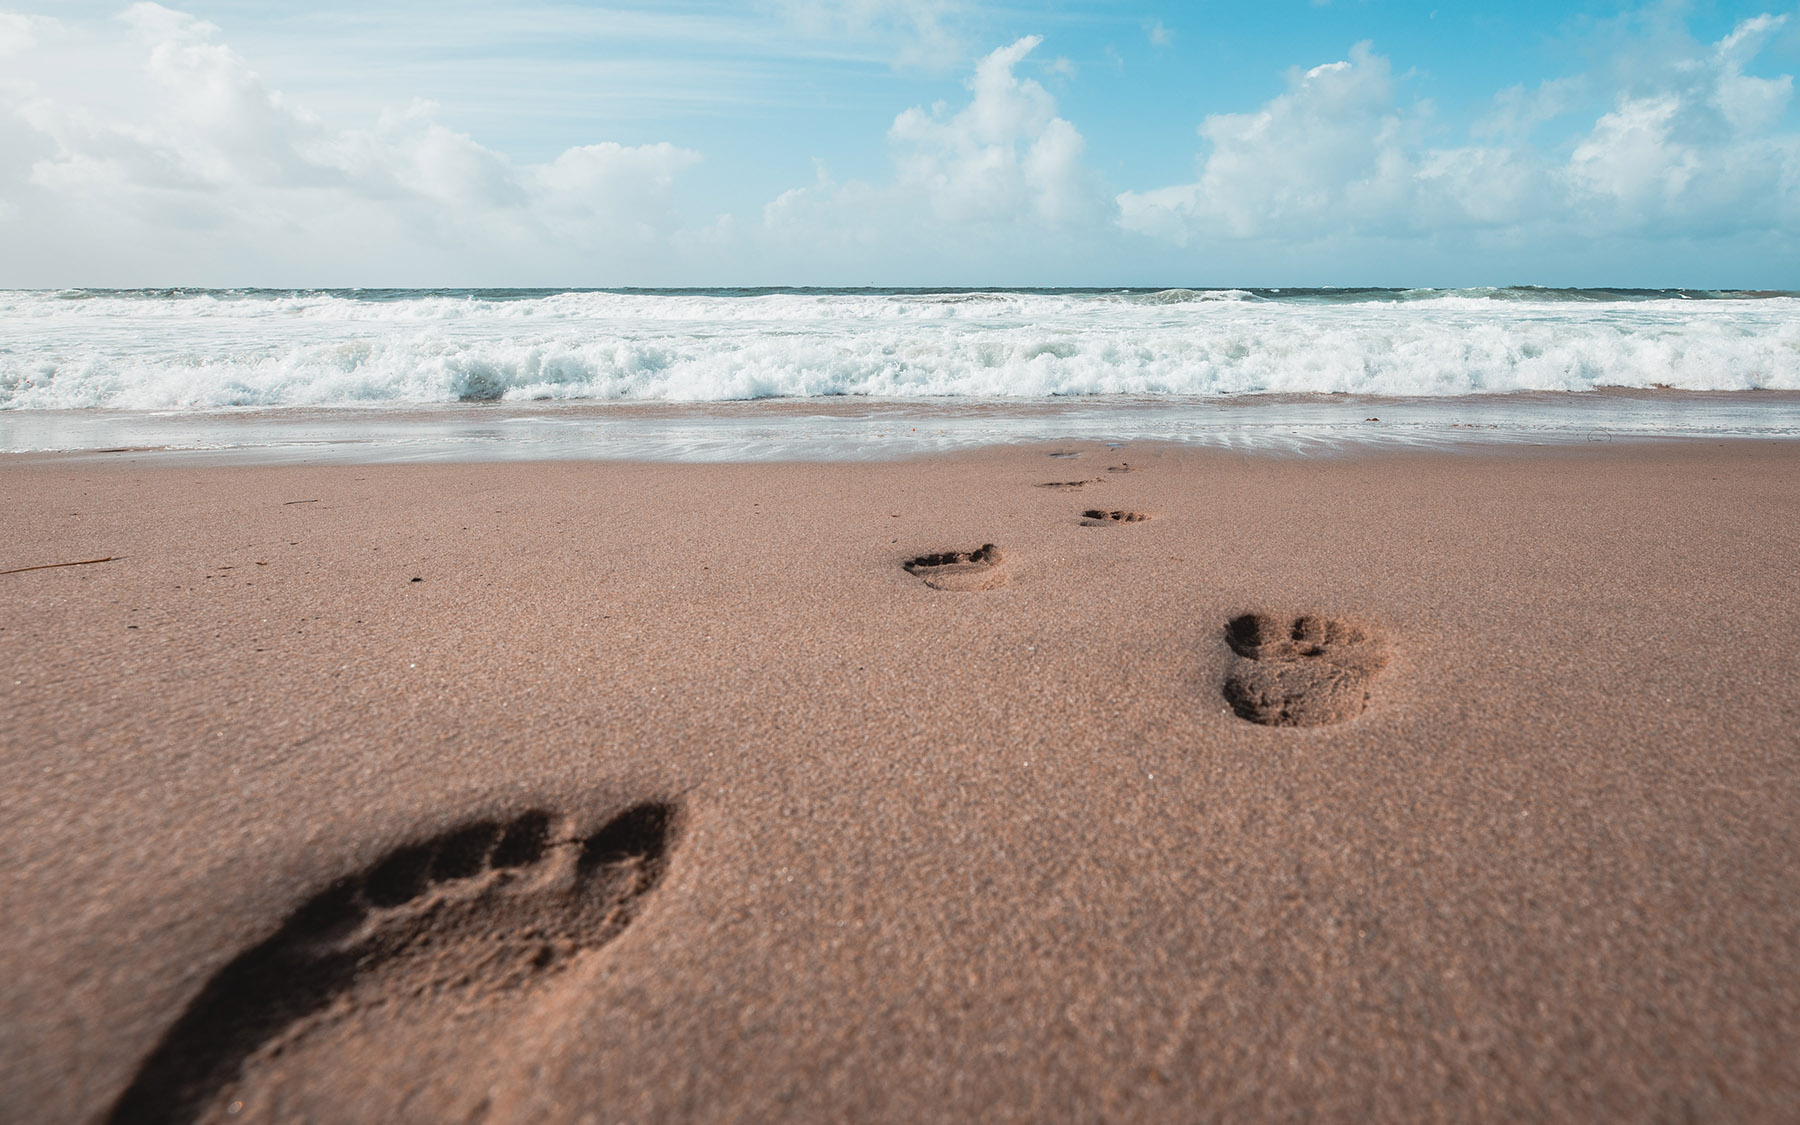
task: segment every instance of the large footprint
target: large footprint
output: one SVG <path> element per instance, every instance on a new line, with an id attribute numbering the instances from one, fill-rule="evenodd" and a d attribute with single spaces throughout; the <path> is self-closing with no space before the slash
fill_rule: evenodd
<path id="1" fill-rule="evenodd" d="M 990 543 L 968 552 L 952 551 L 919 556 L 906 561 L 902 564 L 906 571 L 920 578 L 926 585 L 936 589 L 952 591 L 976 591 L 994 588 L 1005 584 L 1010 576 L 1005 559 L 997 546 Z"/>
<path id="2" fill-rule="evenodd" d="M 1358 716 L 1367 706 L 1370 682 L 1386 663 L 1385 645 L 1373 630 L 1349 621 L 1306 615 L 1295 617 L 1251 613 L 1233 619 L 1226 627 L 1226 641 L 1235 654 L 1223 686 L 1224 697 L 1239 717 L 1262 725 L 1305 727 L 1342 722 Z"/>
<path id="3" fill-rule="evenodd" d="M 301 906 L 270 939 L 243 953 L 215 975 L 155 1049 L 111 1111 L 113 1124 L 266 1119 L 429 1119 L 478 1094 L 458 1087 L 493 1059 L 484 1036 L 524 998 L 583 953 L 611 941 L 632 921 L 642 898 L 660 880 L 674 836 L 675 810 L 667 805 L 641 803 L 584 838 L 545 812 L 529 812 L 504 824 L 484 820 L 392 852 L 364 873 L 339 881 Z M 412 1068 L 404 1075 L 389 1073 L 387 1064 Z"/>

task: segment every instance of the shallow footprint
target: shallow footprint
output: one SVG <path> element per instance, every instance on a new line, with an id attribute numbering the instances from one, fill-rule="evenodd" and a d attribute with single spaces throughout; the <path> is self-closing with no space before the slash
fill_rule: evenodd
<path id="1" fill-rule="evenodd" d="M 1083 512 L 1082 525 L 1087 526 L 1110 526 L 1123 523 L 1143 522 L 1152 518 L 1148 513 L 1126 510 L 1089 509 Z"/>
<path id="2" fill-rule="evenodd" d="M 245 1120 L 269 1115 L 305 1119 L 431 1119 L 481 1094 L 476 1077 L 505 1047 L 487 1041 L 527 996 L 583 953 L 613 940 L 633 919 L 643 896 L 659 882 L 674 837 L 675 809 L 665 804 L 642 804 L 621 813 L 596 832 L 580 838 L 548 813 L 531 811 L 506 823 L 479 821 L 419 844 L 398 848 L 358 876 L 340 880 L 298 908 L 272 937 L 242 954 L 216 974 L 148 1057 L 109 1115 L 113 1124 Z"/>
<path id="3" fill-rule="evenodd" d="M 945 552 L 920 556 L 907 560 L 903 565 L 905 570 L 915 575 L 932 588 L 951 591 L 972 591 L 989 589 L 1005 584 L 1009 577 L 1004 558 L 996 545 L 990 543 L 968 552 Z"/>
<path id="4" fill-rule="evenodd" d="M 1370 682 L 1386 663 L 1386 648 L 1374 630 L 1350 621 L 1306 615 L 1295 617 L 1252 613 L 1234 618 L 1226 627 L 1226 641 L 1235 654 L 1223 686 L 1224 697 L 1239 717 L 1262 725 L 1301 727 L 1318 726 L 1346 721 L 1360 714 L 1368 704 Z"/>

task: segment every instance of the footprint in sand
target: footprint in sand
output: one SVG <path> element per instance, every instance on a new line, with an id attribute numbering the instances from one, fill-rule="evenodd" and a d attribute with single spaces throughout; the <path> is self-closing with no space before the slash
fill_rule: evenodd
<path id="1" fill-rule="evenodd" d="M 950 591 L 972 591 L 989 589 L 1005 584 L 1009 579 L 1008 569 L 999 549 L 991 543 L 969 552 L 946 552 L 920 556 L 907 560 L 903 565 L 905 570 L 917 576 L 932 588 Z"/>
<path id="2" fill-rule="evenodd" d="M 1239 717 L 1262 725 L 1304 727 L 1342 722 L 1358 716 L 1367 706 L 1370 682 L 1386 663 L 1386 650 L 1381 638 L 1371 629 L 1349 621 L 1306 615 L 1296 617 L 1253 613 L 1234 618 L 1226 627 L 1226 641 L 1235 654 L 1223 686 L 1224 697 Z"/>
<path id="3" fill-rule="evenodd" d="M 1064 481 L 1054 481 L 1041 483 L 1038 487 L 1062 490 L 1078 490 L 1084 488 L 1089 484 L 1098 483 L 1101 478 L 1087 478 L 1087 479 Z"/>
<path id="4" fill-rule="evenodd" d="M 585 837 L 545 812 L 528 812 L 507 823 L 482 821 L 392 852 L 360 875 L 340 880 L 301 906 L 271 938 L 239 955 L 212 978 L 144 1063 L 109 1115 L 113 1124 L 282 1118 L 319 1120 L 461 1119 L 481 1095 L 479 1075 L 508 1049 L 502 1029 L 540 985 L 626 929 L 661 876 L 676 832 L 675 808 L 641 803 Z"/>
<path id="5" fill-rule="evenodd" d="M 1152 518 L 1148 513 L 1126 510 L 1089 509 L 1083 512 L 1082 525 L 1095 527 L 1147 521 Z"/>

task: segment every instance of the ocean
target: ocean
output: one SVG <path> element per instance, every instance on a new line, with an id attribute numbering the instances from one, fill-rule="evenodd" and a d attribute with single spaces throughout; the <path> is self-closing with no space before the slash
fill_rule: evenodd
<path id="1" fill-rule="evenodd" d="M 1167 440 L 1274 449 L 1400 444 L 1800 435 L 1800 293 L 1507 288 L 1501 289 L 1104 289 L 306 290 L 216 289 L 0 291 L 0 452 L 133 450 L 275 459 L 618 456 L 711 459 L 886 456 L 1011 440 Z"/>

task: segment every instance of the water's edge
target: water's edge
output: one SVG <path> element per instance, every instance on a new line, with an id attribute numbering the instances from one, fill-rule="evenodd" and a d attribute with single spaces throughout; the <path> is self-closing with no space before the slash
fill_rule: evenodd
<path id="1" fill-rule="evenodd" d="M 1063 400 L 787 400 L 698 404 L 489 404 L 370 409 L 297 409 L 196 412 L 16 411 L 0 413 L 0 453 L 16 456 L 136 457 L 211 463 L 351 463 L 608 459 L 720 462 L 882 460 L 1016 443 L 1077 442 L 1156 442 L 1276 454 L 1338 453 L 1362 449 L 1452 449 L 1665 439 L 1800 439 L 1800 392 L 1597 391 L 1574 394 L 1526 394 L 1404 399 L 1340 395 L 1268 396 L 1207 400 L 1103 396 Z"/>

